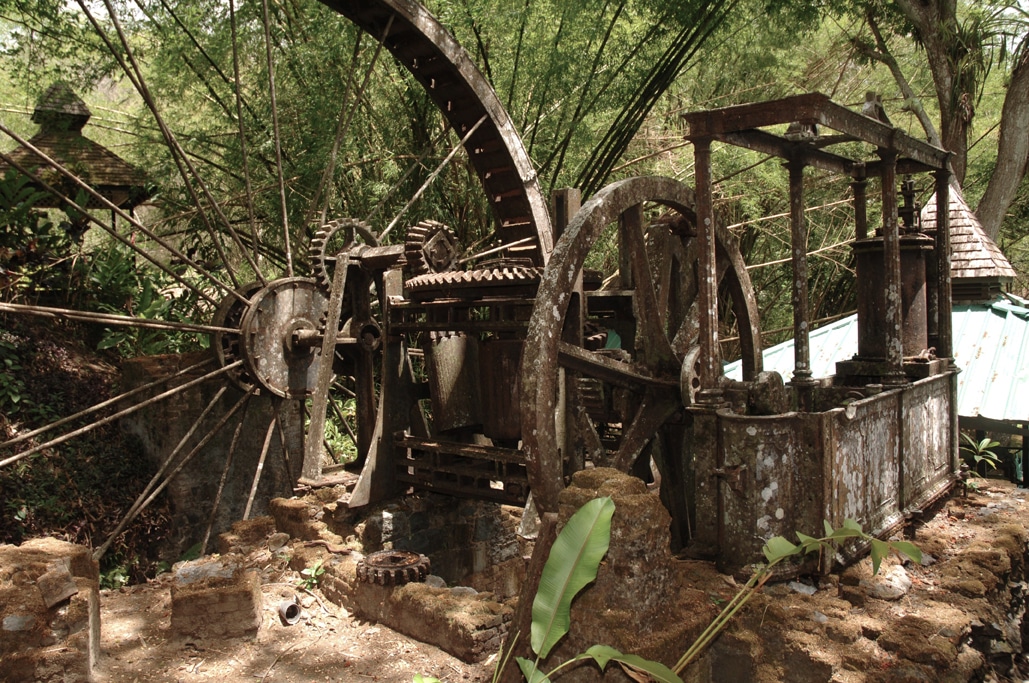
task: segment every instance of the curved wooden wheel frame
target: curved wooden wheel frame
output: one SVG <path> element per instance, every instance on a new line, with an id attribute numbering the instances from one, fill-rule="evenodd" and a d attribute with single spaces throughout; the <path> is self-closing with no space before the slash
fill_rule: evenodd
<path id="1" fill-rule="evenodd" d="M 641 396 L 634 418 L 625 427 L 618 450 L 608 464 L 627 471 L 664 424 L 684 406 L 679 382 L 682 362 L 697 336 L 696 314 L 669 318 L 669 310 L 684 305 L 681 300 L 673 306 L 675 287 L 655 283 L 655 278 L 667 277 L 672 258 L 652 259 L 647 247 L 647 230 L 642 219 L 643 203 L 656 203 L 674 211 L 694 224 L 694 194 L 688 187 L 670 178 L 636 177 L 608 185 L 580 209 L 557 242 L 542 280 L 530 322 L 522 360 L 521 381 L 522 433 L 530 486 L 540 512 L 556 512 L 558 495 L 564 485 L 565 463 L 555 416 L 559 414 L 559 396 L 562 391 L 559 368 L 563 367 L 624 387 Z M 634 276 L 634 311 L 636 318 L 636 351 L 633 363 L 613 361 L 562 340 L 566 318 L 577 280 L 587 256 L 609 224 L 620 220 L 626 260 Z M 741 255 L 726 230 L 716 230 L 719 277 L 731 291 L 732 307 L 739 323 L 745 377 L 751 377 L 762 368 L 756 300 Z M 693 246 L 681 241 L 673 250 L 681 261 L 696 263 L 696 239 Z"/>

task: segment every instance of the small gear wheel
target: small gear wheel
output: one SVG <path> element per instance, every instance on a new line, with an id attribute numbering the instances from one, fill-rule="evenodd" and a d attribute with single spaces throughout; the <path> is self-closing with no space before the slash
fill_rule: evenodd
<path id="1" fill-rule="evenodd" d="M 361 237 L 365 244 L 378 247 L 378 240 L 367 223 L 354 219 L 345 218 L 331 221 L 320 228 L 311 240 L 309 251 L 311 270 L 319 287 L 328 292 L 331 287 L 334 266 L 338 255 L 352 247 L 357 236 Z"/>
<path id="2" fill-rule="evenodd" d="M 405 244 L 405 255 L 409 277 L 452 270 L 455 266 L 458 252 L 458 240 L 453 231 L 443 223 L 431 220 L 426 220 L 408 228 Z"/>
<path id="3" fill-rule="evenodd" d="M 357 578 L 363 582 L 387 586 L 397 586 L 412 582 L 424 581 L 430 570 L 430 561 L 428 557 L 413 552 L 400 550 L 383 550 L 368 555 L 357 563 Z"/>

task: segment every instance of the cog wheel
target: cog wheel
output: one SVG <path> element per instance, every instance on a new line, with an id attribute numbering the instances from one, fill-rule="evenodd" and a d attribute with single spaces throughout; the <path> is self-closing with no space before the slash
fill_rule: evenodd
<path id="1" fill-rule="evenodd" d="M 410 296 L 416 300 L 424 300 L 437 297 L 474 298 L 481 296 L 517 296 L 522 295 L 533 296 L 540 283 L 543 269 L 523 264 L 519 262 L 500 261 L 493 263 L 483 263 L 480 268 L 474 270 L 424 274 L 408 280 L 404 286 Z"/>
<path id="2" fill-rule="evenodd" d="M 452 270 L 455 266 L 458 252 L 458 240 L 453 231 L 443 223 L 431 220 L 426 220 L 408 228 L 405 244 L 405 254 L 409 278 L 430 273 L 439 273 Z"/>
<path id="3" fill-rule="evenodd" d="M 337 255 L 352 247 L 358 234 L 368 246 L 378 246 L 378 240 L 367 223 L 355 219 L 345 218 L 331 221 L 320 228 L 315 234 L 310 243 L 309 252 L 312 273 L 319 287 L 328 293 L 331 287 L 332 277 Z"/>
<path id="4" fill-rule="evenodd" d="M 430 570 L 430 561 L 428 557 L 413 552 L 400 550 L 383 550 L 368 555 L 357 563 L 357 578 L 363 582 L 387 586 L 397 586 L 412 582 L 424 581 Z"/>

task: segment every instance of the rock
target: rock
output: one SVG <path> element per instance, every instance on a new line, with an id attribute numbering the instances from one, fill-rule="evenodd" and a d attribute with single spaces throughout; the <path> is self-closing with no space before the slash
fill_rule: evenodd
<path id="1" fill-rule="evenodd" d="M 270 536 L 267 542 L 268 549 L 273 552 L 277 551 L 284 547 L 290 539 L 289 534 L 282 532 L 277 532 Z"/>
<path id="2" fill-rule="evenodd" d="M 817 588 L 814 586 L 796 581 L 790 581 L 787 586 L 795 592 L 807 595 L 813 595 L 817 592 Z"/>
<path id="3" fill-rule="evenodd" d="M 896 565 L 884 570 L 871 580 L 862 580 L 861 585 L 866 588 L 868 596 L 880 599 L 895 601 L 904 596 L 911 588 L 912 582 L 903 566 Z"/>

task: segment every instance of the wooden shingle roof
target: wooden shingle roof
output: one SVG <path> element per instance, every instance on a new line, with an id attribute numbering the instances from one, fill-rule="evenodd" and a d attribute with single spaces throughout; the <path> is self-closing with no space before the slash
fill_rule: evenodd
<path id="1" fill-rule="evenodd" d="M 40 99 L 31 119 L 42 127 L 29 141 L 32 146 L 71 172 L 117 206 L 130 209 L 143 201 L 150 195 L 145 186 L 143 173 L 113 152 L 82 135 L 81 131 L 91 115 L 85 104 L 66 84 L 59 82 L 51 86 Z M 8 153 L 13 164 L 0 160 L 0 174 L 5 173 L 15 163 L 68 196 L 75 197 L 80 188 L 40 156 L 26 146 L 20 146 Z M 51 197 L 39 206 L 61 207 L 63 203 L 58 197 Z M 87 204 L 90 209 L 101 205 L 96 200 L 90 199 Z"/>
<path id="2" fill-rule="evenodd" d="M 1016 275 L 1015 270 L 994 241 L 986 235 L 979 221 L 964 199 L 959 189 L 952 185 L 949 193 L 950 197 L 951 267 L 952 277 L 956 284 L 958 280 L 994 280 L 999 283 L 1011 281 Z M 935 193 L 922 210 L 921 216 L 923 230 L 935 230 L 937 215 Z"/>

